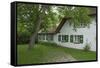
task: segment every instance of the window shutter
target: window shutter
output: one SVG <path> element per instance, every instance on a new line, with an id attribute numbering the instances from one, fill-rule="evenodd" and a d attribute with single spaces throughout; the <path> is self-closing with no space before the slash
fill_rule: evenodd
<path id="1" fill-rule="evenodd" d="M 66 34 L 65 37 L 66 42 L 68 42 L 69 38 L 68 34 L 67 36 Z"/>
<path id="2" fill-rule="evenodd" d="M 74 43 L 73 42 L 73 35 L 70 35 L 70 42 Z"/>

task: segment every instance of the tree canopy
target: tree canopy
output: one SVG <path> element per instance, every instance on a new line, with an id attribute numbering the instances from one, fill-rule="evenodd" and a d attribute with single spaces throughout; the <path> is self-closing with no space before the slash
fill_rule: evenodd
<path id="1" fill-rule="evenodd" d="M 65 17 L 69 17 L 73 18 L 70 20 L 73 21 L 69 23 L 74 24 L 74 27 L 76 27 L 80 25 L 80 24 L 84 24 L 86 27 L 89 23 L 90 25 L 90 17 L 88 15 L 90 12 L 89 8 L 85 7 L 81 7 L 69 6 L 58 6 L 52 5 L 54 6 L 49 5 L 45 5 L 47 6 L 47 9 L 46 9 L 44 18 L 42 22 L 43 22 L 40 28 L 42 31 L 47 31 L 48 27 L 49 28 L 55 27 L 58 22 L 59 24 L 59 20 L 61 20 L 61 18 Z M 17 14 L 18 14 L 17 18 L 18 22 L 18 32 L 21 33 L 19 32 L 33 33 L 35 28 L 36 20 L 39 18 L 37 18 L 40 12 L 39 11 L 41 5 L 39 4 L 40 5 L 36 4 L 25 4 L 19 3 L 17 7 Z"/>
<path id="2" fill-rule="evenodd" d="M 86 7 L 82 7 L 68 6 L 63 6 L 49 5 L 45 5 L 44 4 L 45 10 L 43 11 L 41 11 L 43 7 L 42 6 L 44 5 L 39 4 L 30 4 L 18 3 L 17 6 L 17 32 L 18 36 L 22 35 L 25 34 L 23 35 L 28 35 L 29 37 L 35 32 L 37 31 L 35 29 L 38 27 L 39 27 L 39 30 L 38 31 L 47 32 L 49 28 L 56 27 L 60 20 L 64 17 L 71 17 L 70 24 L 73 25 L 74 28 L 76 28 L 81 25 L 87 26 L 91 23 L 90 21 L 91 19 L 89 15 L 88 15 L 90 12 L 90 8 Z M 42 18 L 40 26 L 35 26 L 37 25 L 37 21 L 39 20 L 39 16 Z"/>
<path id="3" fill-rule="evenodd" d="M 18 3 L 17 12 L 17 21 L 18 29 L 17 29 L 19 33 L 22 32 L 27 32 L 25 33 L 29 32 L 27 33 L 33 33 L 35 28 L 35 26 L 37 23 L 35 22 L 39 19 L 37 18 L 39 14 L 40 16 L 40 14 L 39 10 L 41 5 L 31 4 L 24 4 L 20 3 L 19 5 Z M 53 12 L 53 10 L 52 6 L 45 5 L 47 6 L 47 10 L 46 8 L 44 19 L 42 21 L 43 23 L 40 28 L 41 30 L 45 31 L 50 27 L 54 26 L 56 23 L 58 19 L 57 20 L 57 16 L 56 12 Z"/>

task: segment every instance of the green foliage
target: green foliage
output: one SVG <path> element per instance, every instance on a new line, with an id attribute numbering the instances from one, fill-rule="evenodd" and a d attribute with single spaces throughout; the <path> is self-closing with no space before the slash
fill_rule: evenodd
<path id="1" fill-rule="evenodd" d="M 17 26 L 18 26 L 18 29 L 17 30 L 21 32 L 21 31 L 28 31 L 28 32 L 31 32 L 31 33 L 34 32 L 34 29 L 35 29 L 35 24 L 37 23 L 35 21 L 37 20 L 37 16 L 39 11 L 38 11 L 39 5 L 32 5 L 32 4 L 23 4 L 23 3 L 19 3 L 17 4 Z M 22 25 L 20 26 L 20 25 Z M 24 28 L 22 29 L 22 28 Z M 24 29 L 24 30 L 23 30 Z"/>
<path id="2" fill-rule="evenodd" d="M 90 20 L 91 19 L 90 16 L 88 16 L 90 12 L 88 8 L 84 7 L 76 7 L 78 8 L 74 8 L 73 13 L 73 17 L 72 15 L 73 19 L 72 21 L 74 22 L 73 25 L 74 23 L 74 28 L 76 28 L 81 25 L 87 26 L 91 23 Z"/>
<path id="3" fill-rule="evenodd" d="M 48 6 L 47 10 L 45 11 L 45 15 L 43 21 L 41 22 L 43 22 L 41 26 L 41 29 L 39 29 L 43 31 L 41 32 L 47 32 L 49 28 L 55 27 L 58 22 L 58 16 L 56 12 L 55 13 L 53 8 L 56 6 L 51 6 L 45 5 Z"/>
<path id="4" fill-rule="evenodd" d="M 87 25 L 88 27 L 91 22 L 90 21 L 91 19 L 89 15 L 90 11 L 90 9 L 86 7 L 81 7 L 67 6 L 60 6 L 58 9 L 60 17 L 63 17 L 61 18 L 66 17 L 71 17 L 70 24 L 70 25 L 74 25 L 72 26 L 76 29 L 78 26 L 83 25 L 86 27 Z M 60 16 L 60 14 L 61 14 L 61 15 Z"/>
<path id="5" fill-rule="evenodd" d="M 90 17 L 88 15 L 90 12 L 89 8 L 85 7 L 81 7 L 67 6 L 52 6 L 44 5 L 47 6 L 47 9 L 46 9 L 44 18 L 42 22 L 44 23 L 41 25 L 41 29 L 45 31 L 47 29 L 51 27 L 56 25 L 60 18 L 67 17 L 72 17 L 70 24 L 71 22 L 75 28 L 78 26 L 80 26 L 80 24 L 84 24 L 82 25 L 86 26 L 90 24 Z M 19 3 L 17 7 L 17 15 L 18 13 L 17 18 L 19 26 L 20 24 L 24 24 L 22 25 L 27 27 L 24 27 L 30 32 L 34 32 L 36 21 L 37 20 L 39 19 L 37 18 L 40 13 L 39 10 L 40 12 L 40 6 L 42 5 L 29 4 L 25 4 Z M 54 11 L 55 9 L 55 13 Z M 20 29 L 20 26 L 19 27 Z"/>
<path id="6" fill-rule="evenodd" d="M 84 48 L 84 51 L 90 51 L 90 46 L 87 42 Z"/>
<path id="7" fill-rule="evenodd" d="M 28 34 L 24 32 L 25 33 L 18 34 L 17 37 L 17 44 L 22 44 L 29 43 L 30 35 L 31 34 Z"/>
<path id="8" fill-rule="evenodd" d="M 53 47 L 58 47 L 56 46 L 60 47 L 55 43 L 51 42 L 45 42 L 39 41 L 39 44 L 44 45 L 52 46 Z"/>
<path id="9" fill-rule="evenodd" d="M 66 6 L 50 6 L 47 5 L 46 4 L 47 8 L 45 12 L 45 16 L 42 22 L 44 23 L 41 25 L 41 28 L 43 31 L 48 30 L 46 29 L 53 27 L 51 26 L 56 26 L 56 25 L 60 18 L 65 17 L 72 17 L 71 22 L 69 22 L 73 24 L 75 28 L 81 24 L 85 25 L 86 27 L 89 23 L 90 25 L 90 17 L 87 15 L 90 13 L 89 8 L 83 7 Z M 33 32 L 34 32 L 36 21 L 37 20 L 39 19 L 37 18 L 40 13 L 39 10 L 40 12 L 40 6 L 42 5 L 29 4 L 25 4 L 19 3 L 17 6 L 17 12 L 18 16 L 17 14 L 18 25 L 23 24 L 23 26 L 27 26 L 25 27 L 26 29 L 27 30 L 32 33 Z M 56 10 L 55 12 L 53 11 Z M 20 29 L 20 26 L 19 27 Z"/>
<path id="10" fill-rule="evenodd" d="M 28 45 L 26 44 L 27 45 L 24 44 L 16 46 L 18 47 L 17 50 L 18 48 L 17 52 L 18 56 L 17 58 L 18 60 L 18 64 L 35 64 L 44 63 L 48 63 L 48 61 L 54 60 L 51 62 L 56 62 L 54 61 L 58 60 L 54 58 L 61 57 L 57 59 L 62 59 L 61 58 L 66 56 L 66 58 L 68 54 L 72 56 L 77 60 L 75 61 L 83 61 L 96 60 L 96 52 L 89 51 L 85 52 L 82 50 L 75 49 L 71 48 L 56 46 L 58 44 L 48 43 L 44 43 L 42 42 L 34 45 L 38 46 L 30 50 L 27 49 Z"/>
<path id="11" fill-rule="evenodd" d="M 38 28 L 34 26 L 36 25 L 34 24 L 37 24 L 38 17 L 41 13 L 41 9 L 40 11 L 41 7 L 41 5 L 31 4 L 26 4 L 21 3 L 17 4 L 17 22 L 18 30 L 17 28 L 18 32 L 27 31 L 31 33 L 32 34 L 33 33 L 35 28 Z M 45 11 L 45 15 L 41 22 L 42 22 L 42 24 L 40 28 L 40 30 L 45 31 L 49 29 L 47 28 L 51 28 L 51 27 L 56 25 L 58 18 L 57 20 L 57 16 L 56 12 L 53 12 L 53 7 L 55 6 L 51 6 L 45 5 L 47 7 Z"/>
<path id="12" fill-rule="evenodd" d="M 70 17 L 73 19 L 69 20 L 71 25 L 73 25 L 75 29 L 76 28 L 78 27 L 76 26 L 80 26 L 82 23 L 84 26 L 88 26 L 90 23 L 90 17 L 88 15 L 90 12 L 88 8 L 86 7 L 82 7 L 66 6 L 56 6 L 52 5 L 54 6 L 47 5 L 43 5 L 47 8 L 46 9 L 44 13 L 42 21 L 41 19 L 42 25 L 41 23 L 39 31 L 40 29 L 42 32 L 46 32 L 51 28 L 56 27 L 60 20 L 64 17 Z M 36 25 L 38 20 L 38 16 L 43 12 L 41 12 L 41 8 L 42 8 L 40 4 L 39 5 L 35 4 L 28 4 L 18 3 L 17 6 L 17 35 L 20 36 L 25 36 L 21 34 L 25 34 L 30 36 L 34 33 L 36 28 L 37 28 Z"/>

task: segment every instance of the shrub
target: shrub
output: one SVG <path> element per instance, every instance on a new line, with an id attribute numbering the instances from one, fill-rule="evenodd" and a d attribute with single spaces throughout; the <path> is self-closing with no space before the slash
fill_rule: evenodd
<path id="1" fill-rule="evenodd" d="M 24 33 L 22 34 L 17 35 L 17 44 L 22 44 L 29 43 L 29 38 L 31 37 L 27 34 Z"/>
<path id="2" fill-rule="evenodd" d="M 84 48 L 84 51 L 90 51 L 90 46 L 87 42 Z"/>
<path id="3" fill-rule="evenodd" d="M 58 44 L 51 42 L 46 42 L 42 41 L 44 42 L 40 41 L 39 40 L 39 44 L 45 45 L 48 46 L 46 45 L 54 47 L 59 47 Z M 61 47 L 61 46 L 60 45 L 60 47 Z"/>

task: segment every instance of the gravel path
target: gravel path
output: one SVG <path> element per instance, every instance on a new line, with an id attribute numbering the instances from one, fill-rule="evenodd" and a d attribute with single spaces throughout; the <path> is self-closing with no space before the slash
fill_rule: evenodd
<path id="1" fill-rule="evenodd" d="M 48 61 L 43 61 L 48 63 L 57 62 L 65 62 L 76 61 L 75 57 L 74 59 L 70 54 L 67 54 L 63 51 L 60 51 L 56 52 L 52 52 L 52 54 L 48 56 L 47 57 L 47 58 L 43 59 Z M 49 54 L 49 53 L 48 52 L 48 54 Z M 48 60 L 48 58 L 49 58 L 49 59 Z"/>

